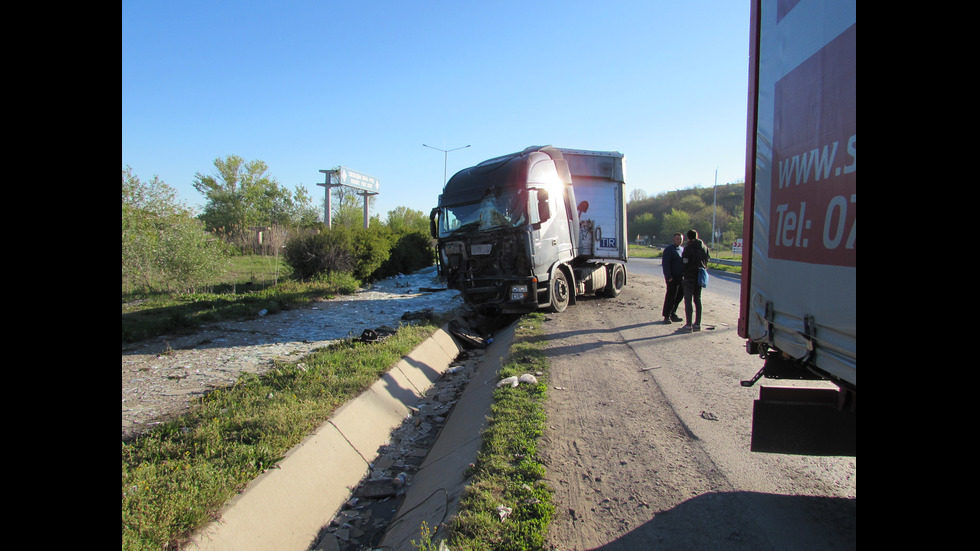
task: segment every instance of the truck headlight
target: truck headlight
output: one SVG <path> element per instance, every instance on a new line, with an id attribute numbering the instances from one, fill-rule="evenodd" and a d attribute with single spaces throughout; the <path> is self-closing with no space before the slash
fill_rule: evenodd
<path id="1" fill-rule="evenodd" d="M 526 296 L 528 291 L 528 287 L 525 283 L 521 285 L 512 285 L 510 289 L 510 294 L 511 300 L 523 300 Z"/>

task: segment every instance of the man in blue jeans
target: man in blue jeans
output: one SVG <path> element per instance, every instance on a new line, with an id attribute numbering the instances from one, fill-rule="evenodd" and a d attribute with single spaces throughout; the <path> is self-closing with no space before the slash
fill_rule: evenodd
<path id="1" fill-rule="evenodd" d="M 687 232 L 687 238 L 682 255 L 683 273 L 683 289 L 686 318 L 686 325 L 680 328 L 680 331 L 700 331 L 702 316 L 701 289 L 698 279 L 698 268 L 706 268 L 711 254 L 703 241 L 699 239 L 697 231 L 692 229 Z M 692 324 L 692 302 L 696 312 L 693 325 Z"/>
<path id="2" fill-rule="evenodd" d="M 677 314 L 677 310 L 683 298 L 682 279 L 683 274 L 682 249 L 683 235 L 678 232 L 673 235 L 673 243 L 665 248 L 662 255 L 662 267 L 666 283 L 666 292 L 662 311 L 663 323 L 668 324 L 682 320 Z"/>

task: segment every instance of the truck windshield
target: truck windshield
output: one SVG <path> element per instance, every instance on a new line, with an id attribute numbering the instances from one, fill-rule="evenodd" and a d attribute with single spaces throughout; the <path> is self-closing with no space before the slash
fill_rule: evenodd
<path id="1" fill-rule="evenodd" d="M 439 227 L 439 237 L 446 237 L 458 233 L 464 233 L 522 226 L 526 223 L 524 193 L 502 192 L 498 194 L 491 190 L 479 201 L 440 208 Z"/>

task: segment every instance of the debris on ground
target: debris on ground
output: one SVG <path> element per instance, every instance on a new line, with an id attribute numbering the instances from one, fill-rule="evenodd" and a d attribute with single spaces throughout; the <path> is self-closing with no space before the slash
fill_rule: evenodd
<path id="1" fill-rule="evenodd" d="M 714 413 L 708 412 L 702 410 L 700 413 L 701 417 L 707 420 L 717 421 L 719 419 L 718 418 Z"/>
<path id="2" fill-rule="evenodd" d="M 513 376 L 505 378 L 498 382 L 496 386 L 498 388 L 508 385 L 512 387 L 517 387 L 520 383 L 533 384 L 537 384 L 538 382 L 536 376 L 529 374 L 523 374 L 520 376 Z"/>
<path id="3" fill-rule="evenodd" d="M 528 374 L 522 374 L 518 380 L 519 383 L 536 384 L 538 383 L 537 379 L 534 375 Z"/>
<path id="4" fill-rule="evenodd" d="M 365 329 L 357 340 L 358 341 L 368 343 L 374 343 L 379 342 L 395 334 L 396 330 L 386 326 L 382 326 L 375 329 Z"/>
<path id="5" fill-rule="evenodd" d="M 481 336 L 476 332 L 462 324 L 458 319 L 453 319 L 448 326 L 449 332 L 460 339 L 464 345 L 470 348 L 477 348 L 484 349 L 492 342 L 492 338 L 487 339 Z"/>
<path id="6" fill-rule="evenodd" d="M 401 319 L 406 321 L 417 320 L 425 321 L 430 320 L 435 316 L 434 312 L 432 308 L 428 308 L 413 312 L 405 311 L 401 317 Z"/>

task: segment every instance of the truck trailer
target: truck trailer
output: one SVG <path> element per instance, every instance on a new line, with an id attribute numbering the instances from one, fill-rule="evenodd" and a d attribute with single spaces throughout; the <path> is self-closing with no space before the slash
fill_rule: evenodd
<path id="1" fill-rule="evenodd" d="M 627 260 L 625 186 L 625 159 L 623 153 L 556 148 L 551 146 L 533 146 L 516 153 L 496 157 L 457 172 L 447 183 L 430 215 L 430 231 L 437 242 L 440 273 L 446 278 L 448 288 L 458 289 L 466 302 L 481 314 L 525 313 L 543 309 L 561 313 L 581 295 L 618 296 L 627 282 Z"/>
<path id="2" fill-rule="evenodd" d="M 807 387 L 762 387 L 753 411 L 753 450 L 828 455 L 855 455 L 856 403 L 856 0 L 753 0 L 751 11 L 751 29 L 742 275 L 738 334 L 746 340 L 746 352 L 765 358 L 759 374 L 742 384 L 749 387 L 762 378 L 831 381 L 833 385 Z"/>

